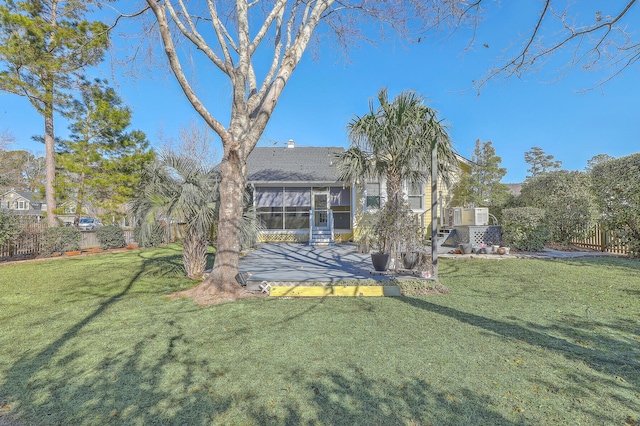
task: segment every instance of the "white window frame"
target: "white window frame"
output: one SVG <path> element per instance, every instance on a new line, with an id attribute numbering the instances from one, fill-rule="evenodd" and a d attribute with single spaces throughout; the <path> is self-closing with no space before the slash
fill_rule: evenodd
<path id="1" fill-rule="evenodd" d="M 381 182 L 377 181 L 368 181 L 365 183 L 364 194 L 364 198 L 363 202 L 365 211 L 376 211 L 381 208 L 382 208 L 383 204 L 382 191 L 382 186 Z M 368 189 L 366 188 L 370 185 L 378 185 L 378 196 L 374 195 L 370 197 L 378 197 L 378 206 L 375 207 L 369 206 L 368 200 L 369 201 Z"/>
<path id="2" fill-rule="evenodd" d="M 425 186 L 423 182 L 412 183 L 408 182 L 407 185 L 407 199 L 410 205 L 412 199 L 419 199 L 419 206 L 420 207 L 416 208 L 412 205 L 411 207 L 413 211 L 425 211 Z M 419 189 L 419 194 L 412 193 L 414 185 L 418 185 Z"/>

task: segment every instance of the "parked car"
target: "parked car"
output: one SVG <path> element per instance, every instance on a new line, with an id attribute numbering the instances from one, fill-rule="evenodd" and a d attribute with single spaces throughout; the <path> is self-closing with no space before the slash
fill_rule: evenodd
<path id="1" fill-rule="evenodd" d="M 81 218 L 78 225 L 78 229 L 82 231 L 90 231 L 95 229 L 95 228 L 103 226 L 103 225 L 98 219 L 92 218 Z"/>

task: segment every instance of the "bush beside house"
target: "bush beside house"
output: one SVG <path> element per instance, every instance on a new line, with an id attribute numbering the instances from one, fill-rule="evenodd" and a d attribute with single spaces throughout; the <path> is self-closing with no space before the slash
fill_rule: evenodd
<path id="1" fill-rule="evenodd" d="M 595 212 L 593 198 L 590 188 L 589 174 L 583 172 L 562 170 L 545 173 L 529 179 L 522 187 L 520 198 L 525 206 L 545 209 L 545 223 L 549 236 L 549 240 L 562 245 L 568 245 L 570 241 L 586 237 L 585 230 L 593 227 Z"/>
<path id="2" fill-rule="evenodd" d="M 22 228 L 17 217 L 13 214 L 0 211 L 0 245 L 4 244 L 8 241 L 13 240 L 19 236 L 22 232 Z"/>
<path id="3" fill-rule="evenodd" d="M 614 159 L 610 159 L 595 165 L 591 172 L 591 188 L 595 196 L 595 201 L 598 206 L 601 216 L 600 221 L 604 229 L 614 232 L 616 237 L 621 239 L 625 243 L 629 245 L 629 256 L 640 258 L 640 153 Z"/>
<path id="4" fill-rule="evenodd" d="M 546 227 L 545 221 L 546 213 L 544 209 L 529 207 L 508 208 L 502 211 L 503 222 L 503 239 L 505 244 L 517 250 L 530 251 L 540 251 L 549 240 L 549 233 Z"/>

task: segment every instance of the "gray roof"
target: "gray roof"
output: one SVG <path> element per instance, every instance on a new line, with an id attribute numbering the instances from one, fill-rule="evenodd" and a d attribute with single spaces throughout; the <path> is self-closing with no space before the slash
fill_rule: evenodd
<path id="1" fill-rule="evenodd" d="M 29 204 L 29 210 L 6 209 L 4 202 L 0 206 L 0 210 L 4 211 L 8 211 L 16 215 L 36 215 L 40 216 L 45 212 L 42 208 L 45 203 L 45 201 L 41 199 L 41 195 L 31 192 L 19 190 L 12 189 L 4 193 L 0 194 L 0 199 L 4 200 L 6 196 L 12 192 L 27 200 Z"/>
<path id="2" fill-rule="evenodd" d="M 2 198 L 3 197 L 12 192 L 13 192 L 24 198 L 28 201 L 33 204 L 37 204 L 44 203 L 44 201 L 40 195 L 36 193 L 26 191 L 11 189 L 1 194 Z"/>
<path id="3" fill-rule="evenodd" d="M 505 185 L 509 188 L 509 192 L 513 195 L 516 196 L 520 195 L 522 187 L 522 183 L 508 183 Z"/>
<path id="4" fill-rule="evenodd" d="M 330 183 L 339 181 L 335 166 L 338 155 L 344 152 L 344 148 L 338 147 L 296 147 L 292 148 L 272 147 L 256 147 L 249 156 L 247 160 L 248 176 L 248 182 L 255 183 L 280 182 L 284 183 L 307 182 L 323 182 Z"/>

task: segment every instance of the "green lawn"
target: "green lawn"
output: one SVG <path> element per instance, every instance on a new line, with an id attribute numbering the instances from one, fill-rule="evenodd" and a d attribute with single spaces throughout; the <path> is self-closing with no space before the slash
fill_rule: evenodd
<path id="1" fill-rule="evenodd" d="M 0 416 L 18 416 L 22 425 L 172 424 L 411 425 L 540 425 L 544 424 L 615 425 L 640 423 L 640 263 L 618 259 L 462 261 L 442 260 L 440 278 L 452 293 L 415 298 L 250 299 L 204 308 L 188 300 L 171 301 L 164 295 L 194 284 L 179 275 L 180 254 L 177 247 L 0 265 Z"/>

